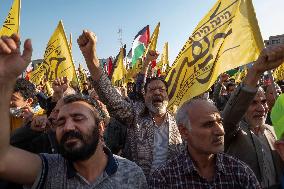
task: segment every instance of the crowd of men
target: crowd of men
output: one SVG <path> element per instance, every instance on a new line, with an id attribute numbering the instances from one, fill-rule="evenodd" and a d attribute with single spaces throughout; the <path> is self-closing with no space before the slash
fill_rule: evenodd
<path id="1" fill-rule="evenodd" d="M 227 74 L 222 74 L 208 95 L 203 94 L 184 103 L 173 116 L 167 109 L 168 101 L 167 84 L 163 78 L 147 76 L 150 62 L 158 57 L 157 52 L 151 51 L 146 55 L 141 72 L 137 76 L 135 85 L 129 84 L 127 91 L 113 86 L 101 67 L 96 53 L 97 39 L 96 35 L 90 31 L 84 30 L 77 41 L 85 60 L 91 76 L 81 92 L 72 88 L 66 78 L 58 78 L 52 83 L 53 95 L 47 98 L 44 90 L 24 79 L 18 78 L 30 62 L 32 54 L 32 45 L 30 40 L 25 40 L 23 53 L 19 50 L 20 38 L 16 33 L 10 37 L 2 36 L 0 40 L 0 113 L 1 120 L 0 133 L 0 188 L 99 188 L 103 189 L 118 188 L 184 188 L 229 188 L 279 188 L 284 187 L 283 165 L 284 157 L 284 135 L 276 136 L 270 115 L 273 111 L 274 106 L 279 107 L 277 96 L 281 95 L 281 90 L 272 81 L 269 86 L 261 82 L 264 72 L 274 69 L 284 62 L 284 45 L 273 46 L 264 49 L 239 85 L 229 78 Z M 277 130 L 283 126 L 278 124 Z"/>

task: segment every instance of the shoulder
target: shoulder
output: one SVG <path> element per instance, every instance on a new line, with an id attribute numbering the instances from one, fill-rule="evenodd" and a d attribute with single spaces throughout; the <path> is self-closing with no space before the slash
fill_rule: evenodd
<path id="1" fill-rule="evenodd" d="M 163 174 L 170 173 L 172 171 L 176 171 L 181 170 L 186 167 L 184 167 L 184 166 L 188 160 L 188 158 L 184 149 L 181 149 L 176 155 L 169 159 L 162 165 L 155 170 L 153 174 L 155 173 L 159 173 Z"/>
<path id="2" fill-rule="evenodd" d="M 42 153 L 38 155 L 44 160 L 50 163 L 62 163 L 64 162 L 64 158 L 59 154 L 52 154 Z"/>
<path id="3" fill-rule="evenodd" d="M 43 153 L 39 154 L 39 155 L 42 160 L 43 168 L 47 170 L 48 170 L 49 173 L 59 169 L 63 169 L 64 166 L 65 168 L 65 159 L 59 154 L 52 154 Z"/>
<path id="4" fill-rule="evenodd" d="M 113 155 L 116 160 L 118 164 L 118 170 L 119 172 L 132 173 L 132 174 L 136 172 L 139 173 L 143 173 L 142 169 L 134 162 L 131 161 L 125 158 L 115 155 Z"/>
<path id="5" fill-rule="evenodd" d="M 273 126 L 266 124 L 264 124 L 264 127 L 267 131 L 268 129 L 271 133 L 275 134 L 275 131 Z"/>
<path id="6" fill-rule="evenodd" d="M 275 131 L 273 126 L 267 125 L 269 124 L 264 124 L 264 127 L 267 132 L 268 130 L 268 132 L 274 140 L 277 140 L 276 137 Z"/>
<path id="7" fill-rule="evenodd" d="M 239 175 L 240 174 L 253 174 L 253 172 L 249 167 L 249 166 L 242 161 L 236 158 L 225 153 L 219 153 L 218 156 L 218 158 L 223 165 L 226 172 L 231 172 Z"/>
<path id="8" fill-rule="evenodd" d="M 113 179 L 116 180 L 124 186 L 127 182 L 127 187 L 132 186 L 129 188 L 140 188 L 143 186 L 147 187 L 147 183 L 146 178 L 141 168 L 135 163 L 131 161 L 116 155 L 113 155 L 118 164 L 118 168 L 115 174 L 114 175 Z"/>
<path id="9" fill-rule="evenodd" d="M 36 180 L 33 185 L 33 188 L 44 188 L 46 185 L 47 184 L 51 186 L 55 184 L 56 185 L 61 182 L 63 178 L 65 175 L 65 171 L 64 165 L 65 167 L 65 161 L 63 157 L 59 154 L 47 154 L 43 153 L 39 155 L 42 161 L 42 166 L 41 171 L 38 175 Z"/>

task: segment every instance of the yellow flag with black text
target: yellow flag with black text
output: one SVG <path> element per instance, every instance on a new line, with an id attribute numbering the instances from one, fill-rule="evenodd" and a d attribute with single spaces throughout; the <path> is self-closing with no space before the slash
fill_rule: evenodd
<path id="1" fill-rule="evenodd" d="M 168 54 L 168 42 L 166 42 L 164 46 L 160 61 L 159 62 L 157 65 L 158 69 L 160 69 L 162 75 L 167 72 L 170 67 L 169 65 Z"/>
<path id="2" fill-rule="evenodd" d="M 112 76 L 111 81 L 114 86 L 125 86 L 126 82 L 127 82 L 126 79 L 127 71 L 123 63 L 124 55 L 124 50 L 122 47 L 120 50 L 119 58 L 118 56 L 117 64 L 116 68 L 115 68 Z"/>
<path id="3" fill-rule="evenodd" d="M 273 76 L 275 80 L 275 81 L 279 81 L 284 80 L 284 64 L 281 65 L 273 71 Z"/>
<path id="4" fill-rule="evenodd" d="M 154 31 L 151 36 L 149 44 L 144 52 L 144 57 L 145 57 L 148 51 L 151 50 L 156 50 L 157 42 L 159 34 L 160 26 L 160 21 L 155 28 Z"/>
<path id="5" fill-rule="evenodd" d="M 19 34 L 20 18 L 21 0 L 14 0 L 13 4 L 9 12 L 7 17 L 6 18 L 0 31 L 0 36 L 4 35 L 9 36 L 10 36 L 14 33 L 15 33 Z"/>
<path id="6" fill-rule="evenodd" d="M 87 83 L 87 76 L 83 68 L 82 68 L 81 64 L 79 64 L 78 71 L 78 79 L 80 86 L 81 89 L 83 89 L 84 82 L 85 83 Z"/>
<path id="7" fill-rule="evenodd" d="M 169 102 L 169 110 L 173 111 L 175 107 L 179 107 L 186 101 L 206 91 L 212 86 L 219 75 L 224 72 L 233 68 L 255 61 L 263 48 L 263 43 L 253 6 L 252 0 L 218 0 L 214 6 L 204 18 L 203 18 L 185 44 L 174 62 L 172 68 L 168 74 L 166 79 L 169 85 L 168 92 L 170 101 Z"/>
<path id="8" fill-rule="evenodd" d="M 77 79 L 74 65 L 69 44 L 68 43 L 64 30 L 62 21 L 60 21 L 56 29 L 51 37 L 45 50 L 43 63 L 35 70 L 31 74 L 30 78 L 31 82 L 37 85 L 44 79 L 51 83 L 57 78 L 62 77 L 67 77 L 70 82 L 79 84 Z"/>

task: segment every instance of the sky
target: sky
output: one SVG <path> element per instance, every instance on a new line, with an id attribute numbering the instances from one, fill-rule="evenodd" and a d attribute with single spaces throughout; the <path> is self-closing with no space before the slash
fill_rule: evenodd
<path id="1" fill-rule="evenodd" d="M 165 42 L 169 42 L 169 58 L 170 64 L 174 61 L 178 53 L 199 22 L 213 6 L 217 0 L 142 0 L 80 0 L 22 0 L 21 5 L 21 13 L 20 34 L 22 39 L 31 38 L 33 46 L 33 55 L 32 59 L 39 59 L 43 57 L 46 46 L 60 19 L 63 21 L 65 31 L 68 37 L 72 32 L 73 40 L 73 59 L 77 67 L 80 62 L 85 67 L 84 59 L 79 49 L 76 40 L 85 28 L 94 32 L 98 35 L 97 52 L 99 58 L 107 58 L 110 56 L 116 56 L 119 50 L 120 46 L 118 30 L 122 29 L 122 41 L 127 47 L 127 53 L 131 47 L 134 37 L 140 29 L 147 25 L 150 25 L 150 32 L 151 34 L 159 21 L 161 24 L 160 29 L 160 33 L 157 46 L 157 50 L 161 53 Z M 267 39 L 271 36 L 284 34 L 284 25 L 283 23 L 284 13 L 283 9 L 284 5 L 284 0 L 253 0 L 256 13 L 263 39 Z M 0 23 L 3 23 L 14 0 L 0 0 Z"/>

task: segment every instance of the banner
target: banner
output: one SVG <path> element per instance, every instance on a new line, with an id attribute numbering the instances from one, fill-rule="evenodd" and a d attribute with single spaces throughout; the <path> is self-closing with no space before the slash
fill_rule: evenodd
<path id="1" fill-rule="evenodd" d="M 251 0 L 218 0 L 214 6 L 204 18 L 203 18 L 179 53 L 173 64 L 172 68 L 168 74 L 166 80 L 169 84 L 169 88 L 168 92 L 170 101 L 169 102 L 169 110 L 172 111 L 177 107 L 181 106 L 186 101 L 206 91 L 212 86 L 219 75 L 224 72 L 247 63 L 255 61 L 263 48 L 263 42 L 258 25 L 252 2 Z"/>
<path id="2" fill-rule="evenodd" d="M 116 68 L 115 68 L 112 76 L 111 81 L 114 86 L 120 86 L 118 87 L 125 86 L 127 81 L 126 82 L 127 69 L 126 71 L 125 67 L 123 63 L 124 55 L 124 48 L 121 48 L 120 51 L 119 58 L 118 56 L 117 64 Z"/>
<path id="3" fill-rule="evenodd" d="M 168 72 L 169 68 L 170 68 L 169 64 L 168 55 L 168 42 L 166 42 L 164 46 L 160 61 L 159 62 L 157 65 L 157 66 L 160 71 L 159 71 L 161 75 L 163 75 Z"/>
<path id="4" fill-rule="evenodd" d="M 284 80 L 284 64 L 282 64 L 277 68 L 275 69 L 273 73 L 273 77 L 275 80 L 276 81 Z"/>
<path id="5" fill-rule="evenodd" d="M 19 0 L 14 0 L 13 4 L 11 8 L 7 17 L 6 18 L 0 31 L 0 36 L 4 35 L 9 36 L 10 36 L 14 33 L 15 33 L 19 34 L 20 18 L 21 1 Z"/>
<path id="6" fill-rule="evenodd" d="M 81 91 L 83 88 L 84 83 L 87 83 L 87 76 L 84 70 L 81 65 L 82 64 L 79 64 L 77 77 L 78 77 L 79 84 Z"/>
<path id="7" fill-rule="evenodd" d="M 66 76 L 71 83 L 72 84 L 79 84 L 77 79 L 73 61 L 70 48 L 64 30 L 62 21 L 60 21 L 56 29 L 51 37 L 45 50 L 43 63 L 35 70 L 31 74 L 30 79 L 33 83 L 37 85 L 43 80 L 47 80 L 50 84 L 57 78 Z"/>
<path id="8" fill-rule="evenodd" d="M 156 48 L 157 42 L 159 34 L 160 26 L 160 21 L 155 28 L 155 29 L 151 36 L 150 41 L 145 51 L 144 52 L 143 57 L 146 57 L 146 53 L 147 54 L 149 50 L 154 50 L 155 52 Z"/>

